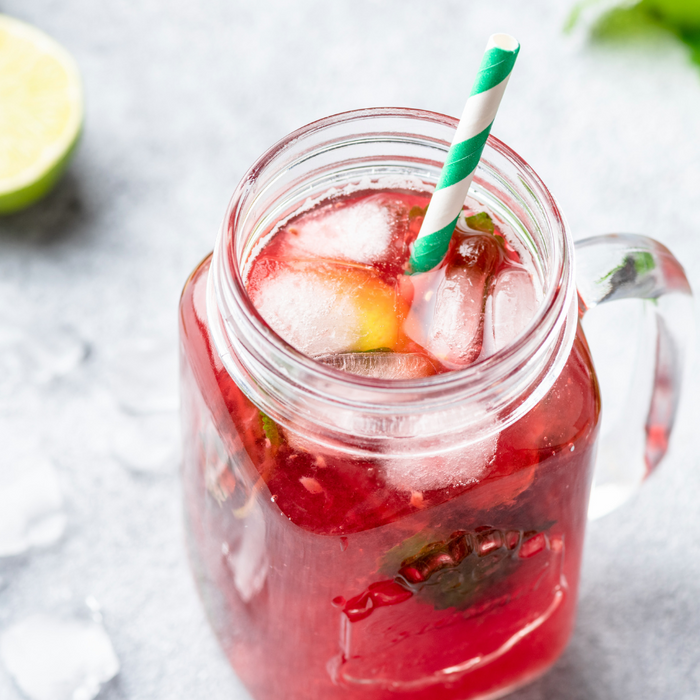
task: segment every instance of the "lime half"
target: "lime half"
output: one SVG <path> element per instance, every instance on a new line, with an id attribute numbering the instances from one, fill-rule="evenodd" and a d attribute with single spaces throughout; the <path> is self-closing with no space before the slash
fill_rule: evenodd
<path id="1" fill-rule="evenodd" d="M 42 32 L 22 22 L 0 14 L 0 214 L 15 212 L 37 201 L 51 189 L 65 168 L 77 142 L 83 119 L 83 102 L 80 76 L 74 60 L 61 46 Z"/>

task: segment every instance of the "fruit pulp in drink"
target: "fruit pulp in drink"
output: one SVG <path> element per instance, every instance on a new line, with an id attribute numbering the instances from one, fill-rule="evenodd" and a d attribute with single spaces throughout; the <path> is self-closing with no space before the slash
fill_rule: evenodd
<path id="1" fill-rule="evenodd" d="M 185 504 L 190 553 L 205 608 L 235 670 L 256 699 L 459 699 L 496 697 L 542 673 L 562 652 L 572 629 L 600 399 L 589 353 L 579 327 L 564 369 L 537 405 L 515 423 L 455 454 L 433 458 L 357 457 L 269 419 L 232 381 L 213 346 L 206 315 L 207 258 L 188 280 L 181 302 Z M 423 192 L 372 190 L 320 201 L 292 214 L 271 230 L 245 268 L 249 297 L 266 323 L 288 344 L 334 369 L 379 379 L 414 379 L 463 369 L 508 345 L 528 326 L 542 296 L 532 258 L 512 230 L 475 200 L 468 200 L 443 265 L 428 273 L 408 275 L 410 246 L 418 233 L 429 199 Z"/>

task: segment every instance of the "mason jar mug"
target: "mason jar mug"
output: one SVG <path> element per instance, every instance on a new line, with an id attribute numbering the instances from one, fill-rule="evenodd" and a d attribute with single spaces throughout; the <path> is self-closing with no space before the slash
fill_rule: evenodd
<path id="1" fill-rule="evenodd" d="M 428 193 L 434 188 L 457 121 L 439 114 L 405 109 L 369 109 L 334 116 L 301 128 L 271 148 L 249 170 L 234 193 L 212 255 L 199 265 L 185 285 L 180 308 L 185 517 L 190 559 L 208 616 L 234 669 L 256 700 L 465 699 L 498 697 L 542 674 L 562 652 L 573 629 L 586 514 L 607 512 L 625 500 L 663 457 L 676 411 L 682 366 L 684 319 L 690 290 L 681 266 L 662 244 L 641 236 L 600 236 L 574 244 L 557 204 L 534 171 L 502 142 L 490 137 L 470 194 L 508 228 L 531 257 L 543 298 L 528 327 L 507 346 L 461 370 L 416 379 L 384 380 L 340 372 L 293 349 L 267 325 L 246 294 L 245 271 L 277 224 L 320 198 L 371 188 Z M 598 445 L 600 396 L 592 359 L 579 321 L 592 306 L 620 298 L 648 299 L 655 320 L 646 341 L 654 357 L 646 421 L 628 434 L 623 449 L 637 459 L 620 459 L 620 445 Z"/>

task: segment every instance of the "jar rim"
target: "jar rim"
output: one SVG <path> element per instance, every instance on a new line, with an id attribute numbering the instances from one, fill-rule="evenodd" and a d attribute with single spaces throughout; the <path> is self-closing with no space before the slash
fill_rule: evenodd
<path id="1" fill-rule="evenodd" d="M 429 122 L 451 129 L 456 129 L 458 119 L 434 112 L 408 108 L 369 108 L 340 113 L 312 122 L 287 135 L 262 154 L 243 176 L 230 201 L 214 251 L 208 308 L 209 320 L 216 347 L 234 381 L 241 372 L 263 371 L 308 392 L 351 408 L 378 413 L 403 413 L 420 412 L 478 396 L 511 373 L 520 371 L 532 363 L 532 357 L 542 350 L 542 337 L 561 347 L 556 351 L 562 366 L 570 350 L 576 325 L 570 322 L 575 294 L 573 275 L 572 242 L 564 217 L 550 191 L 527 162 L 495 136 L 489 136 L 485 152 L 495 154 L 515 168 L 521 181 L 539 204 L 545 216 L 553 243 L 553 258 L 548 268 L 544 295 L 537 312 L 524 331 L 510 344 L 462 369 L 423 378 L 396 380 L 369 378 L 343 372 L 316 361 L 288 344 L 267 325 L 250 300 L 235 252 L 236 225 L 260 175 L 291 149 L 297 148 L 309 137 L 337 126 L 386 118 L 399 120 L 410 130 L 410 123 Z"/>

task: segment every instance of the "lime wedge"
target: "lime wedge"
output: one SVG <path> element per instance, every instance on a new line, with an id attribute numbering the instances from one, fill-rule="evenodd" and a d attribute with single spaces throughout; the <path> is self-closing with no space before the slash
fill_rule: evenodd
<path id="1" fill-rule="evenodd" d="M 0 14 L 0 214 L 7 214 L 27 207 L 49 192 L 65 168 L 77 142 L 83 119 L 83 102 L 80 76 L 74 60 L 60 45 L 40 31 L 22 22 Z"/>

